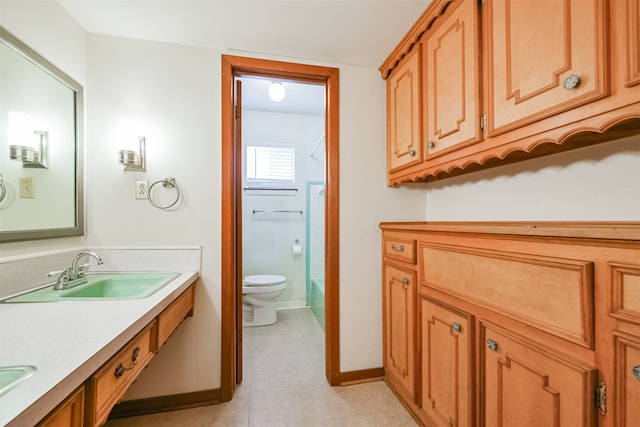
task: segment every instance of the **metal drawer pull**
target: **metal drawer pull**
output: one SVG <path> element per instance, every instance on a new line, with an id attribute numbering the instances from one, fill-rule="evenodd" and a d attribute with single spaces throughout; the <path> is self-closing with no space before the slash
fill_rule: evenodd
<path id="1" fill-rule="evenodd" d="M 456 332 L 461 332 L 461 325 L 456 322 L 454 322 L 452 326 L 452 329 Z"/>
<path id="2" fill-rule="evenodd" d="M 124 373 L 126 371 L 133 369 L 137 363 L 137 360 L 140 352 L 140 348 L 139 347 L 135 347 L 132 354 L 132 364 L 130 367 L 126 368 L 121 363 L 115 368 L 115 372 L 114 374 L 116 378 L 117 378 L 121 377 Z"/>
<path id="3" fill-rule="evenodd" d="M 494 351 L 496 351 L 498 347 L 498 344 L 493 340 L 488 338 L 487 343 L 488 348 Z"/>
<path id="4" fill-rule="evenodd" d="M 394 244 L 391 245 L 392 250 L 396 251 L 403 252 L 405 248 L 403 245 L 401 245 L 398 247 Z"/>
<path id="5" fill-rule="evenodd" d="M 640 365 L 638 366 L 634 366 L 632 370 L 633 372 L 634 377 L 639 381 L 640 381 Z"/>

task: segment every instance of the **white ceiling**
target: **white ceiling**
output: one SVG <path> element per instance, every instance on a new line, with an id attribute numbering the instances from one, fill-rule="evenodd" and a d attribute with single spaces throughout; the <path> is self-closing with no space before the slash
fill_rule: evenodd
<path id="1" fill-rule="evenodd" d="M 58 0 L 62 5 L 87 32 L 132 38 L 232 50 L 371 67 L 378 68 L 429 4 L 431 0 Z"/>
<path id="2" fill-rule="evenodd" d="M 431 0 L 58 0 L 61 4 L 86 32 L 138 39 L 206 47 L 250 54 L 254 53 L 293 58 L 294 63 L 309 60 L 378 68 L 426 8 Z M 317 98 L 318 87 L 312 88 L 310 93 L 302 87 L 290 87 L 282 103 L 274 103 L 262 97 L 260 86 L 268 83 L 255 80 L 246 84 L 243 99 L 244 108 L 287 112 L 296 111 L 321 115 L 324 107 L 308 100 Z"/>

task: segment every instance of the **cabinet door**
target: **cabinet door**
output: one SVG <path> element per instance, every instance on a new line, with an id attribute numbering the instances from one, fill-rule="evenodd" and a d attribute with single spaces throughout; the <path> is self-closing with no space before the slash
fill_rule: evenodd
<path id="1" fill-rule="evenodd" d="M 607 79 L 605 63 L 605 0 L 574 0 L 552 1 L 528 0 L 488 0 L 484 6 L 486 19 L 484 34 L 486 41 L 486 63 L 488 82 L 488 135 L 493 136 L 582 105 L 607 95 Z"/>
<path id="2" fill-rule="evenodd" d="M 387 80 L 387 119 L 388 171 L 392 172 L 421 162 L 422 118 L 421 96 L 422 92 L 422 46 L 419 44 L 403 58 L 402 63 Z"/>
<path id="3" fill-rule="evenodd" d="M 449 6 L 455 9 L 426 40 L 426 89 L 424 98 L 426 111 L 424 128 L 427 142 L 424 148 L 427 159 L 480 141 L 482 137 L 480 126 L 480 78 L 478 4 L 475 0 L 461 0 Z"/>
<path id="4" fill-rule="evenodd" d="M 619 333 L 615 333 L 615 366 L 616 396 L 614 404 L 615 420 L 614 425 L 619 427 L 636 426 L 640 417 L 640 338 Z"/>
<path id="5" fill-rule="evenodd" d="M 83 426 L 84 408 L 84 388 L 81 387 L 75 391 L 42 421 L 38 423 L 38 427 L 79 427 Z"/>
<path id="6" fill-rule="evenodd" d="M 384 333 L 384 362 L 385 374 L 394 386 L 402 388 L 404 393 L 411 401 L 415 401 L 415 327 L 414 323 L 415 303 L 415 272 L 385 265 L 384 281 L 384 301 L 383 305 Z"/>
<path id="7" fill-rule="evenodd" d="M 544 346 L 492 326 L 482 325 L 481 358 L 481 376 L 484 380 L 484 416 L 485 426 L 555 427 L 593 426 L 595 422 L 595 408 L 594 397 L 596 370 L 570 360 Z"/>
<path id="8" fill-rule="evenodd" d="M 467 315 L 455 312 L 441 305 L 422 299 L 421 304 L 421 406 L 420 410 L 429 420 L 431 425 L 441 427 L 457 426 L 461 427 L 473 425 L 472 360 L 472 319 Z"/>

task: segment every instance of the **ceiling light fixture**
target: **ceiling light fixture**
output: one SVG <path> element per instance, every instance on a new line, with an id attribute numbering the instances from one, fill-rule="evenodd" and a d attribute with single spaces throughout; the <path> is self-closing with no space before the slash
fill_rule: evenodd
<path id="1" fill-rule="evenodd" d="M 270 99 L 274 101 L 274 102 L 278 102 L 282 101 L 285 97 L 285 89 L 282 83 L 278 82 L 272 82 L 272 83 L 269 88 L 268 92 Z"/>

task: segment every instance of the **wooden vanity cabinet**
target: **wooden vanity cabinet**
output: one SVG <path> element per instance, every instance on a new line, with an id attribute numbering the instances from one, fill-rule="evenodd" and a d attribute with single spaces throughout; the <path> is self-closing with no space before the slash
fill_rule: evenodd
<path id="1" fill-rule="evenodd" d="M 614 427 L 635 425 L 640 417 L 640 223 L 382 223 L 384 256 L 383 307 L 385 380 L 418 422 L 429 427 L 451 426 L 586 427 Z M 400 279 L 415 271 L 417 308 L 400 304 L 392 311 L 394 294 L 388 289 L 401 289 Z M 413 394 L 407 393 L 411 380 L 400 381 L 402 371 L 389 362 L 393 350 L 398 354 L 410 354 L 413 346 L 415 377 Z M 403 263 L 389 249 L 400 241 L 411 242 L 416 254 Z M 388 332 L 391 327 L 401 331 L 390 345 Z"/>
<path id="2" fill-rule="evenodd" d="M 84 386 L 81 386 L 69 396 L 55 409 L 44 419 L 38 423 L 38 427 L 82 427 L 84 424 Z"/>
<path id="3" fill-rule="evenodd" d="M 640 0 L 574 0 L 541 2 L 537 0 L 434 0 L 382 65 L 380 71 L 388 86 L 388 186 L 409 182 L 429 181 L 633 135 L 640 134 Z M 422 52 L 422 66 L 412 68 L 421 74 L 411 78 L 412 88 L 422 85 L 421 106 L 423 154 L 399 165 L 395 157 L 409 150 L 394 149 L 394 135 L 415 135 L 415 115 L 421 107 L 405 108 L 404 112 L 395 107 L 391 87 L 406 75 L 407 62 L 415 62 Z"/>

